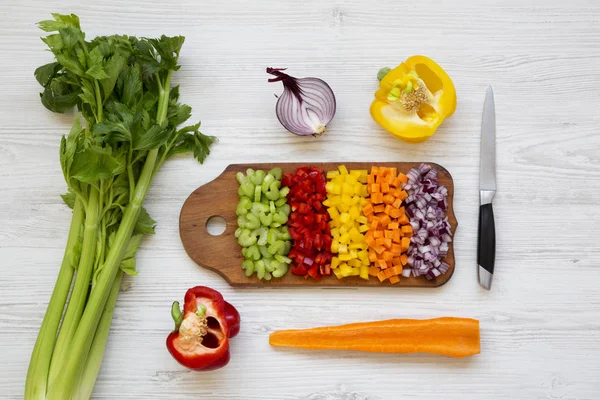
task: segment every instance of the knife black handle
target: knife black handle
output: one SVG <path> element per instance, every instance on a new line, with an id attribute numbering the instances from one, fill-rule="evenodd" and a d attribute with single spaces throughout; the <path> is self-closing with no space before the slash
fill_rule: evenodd
<path id="1" fill-rule="evenodd" d="M 492 203 L 480 205 L 479 216 L 478 250 L 478 255 L 477 260 L 479 265 L 491 274 L 494 272 L 495 252 L 495 227 Z"/>

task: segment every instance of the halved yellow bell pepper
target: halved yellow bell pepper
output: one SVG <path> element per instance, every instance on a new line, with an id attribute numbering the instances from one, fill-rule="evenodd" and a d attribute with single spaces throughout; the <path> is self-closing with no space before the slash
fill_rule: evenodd
<path id="1" fill-rule="evenodd" d="M 409 142 L 423 142 L 433 134 L 445 118 L 449 117 L 454 113 L 456 106 L 456 92 L 453 82 L 447 74 L 437 63 L 425 56 L 412 56 L 388 73 L 382 69 L 378 75 L 380 79 L 379 89 L 375 94 L 375 99 L 370 106 L 370 112 L 374 120 L 386 130 L 396 137 Z"/>

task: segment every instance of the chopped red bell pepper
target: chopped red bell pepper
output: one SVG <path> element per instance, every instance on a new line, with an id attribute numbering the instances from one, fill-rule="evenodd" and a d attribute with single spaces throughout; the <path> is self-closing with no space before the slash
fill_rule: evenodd
<path id="1" fill-rule="evenodd" d="M 196 286 L 185 293 L 183 315 L 179 303 L 174 301 L 172 308 L 172 316 L 175 322 L 175 329 L 168 337 L 166 343 L 168 349 L 171 354 L 181 365 L 194 370 L 211 370 L 223 367 L 228 363 L 230 358 L 229 345 L 229 338 L 234 337 L 239 332 L 240 324 L 239 312 L 229 303 L 225 301 L 219 292 L 210 288 L 202 286 Z"/>
<path id="2" fill-rule="evenodd" d="M 294 241 L 293 247 L 288 256 L 292 261 L 292 274 L 319 279 L 323 276 L 332 274 L 330 266 L 332 257 L 330 251 L 332 239 L 328 222 L 330 218 L 325 207 L 322 202 L 326 199 L 326 178 L 322 170 L 313 166 L 304 166 L 297 169 L 295 174 L 291 173 L 284 174 L 282 178 L 282 184 L 291 188 L 287 196 L 292 211 L 288 221 L 288 231 Z"/>

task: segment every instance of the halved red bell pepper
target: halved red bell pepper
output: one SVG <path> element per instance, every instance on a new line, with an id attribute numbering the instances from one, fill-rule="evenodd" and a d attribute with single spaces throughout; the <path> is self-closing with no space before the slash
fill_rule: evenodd
<path id="1" fill-rule="evenodd" d="M 240 330 L 240 319 L 238 311 L 230 303 L 226 302 L 218 291 L 204 286 L 197 286 L 186 291 L 184 302 L 184 309 L 182 314 L 179 303 L 174 301 L 172 308 L 172 316 L 175 322 L 175 329 L 168 337 L 166 342 L 169 352 L 181 365 L 194 370 L 211 370 L 223 367 L 228 363 L 230 358 L 229 345 L 229 338 L 234 337 Z"/>

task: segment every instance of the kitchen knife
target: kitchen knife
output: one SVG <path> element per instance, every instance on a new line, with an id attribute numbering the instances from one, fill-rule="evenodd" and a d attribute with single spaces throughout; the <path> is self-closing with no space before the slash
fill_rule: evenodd
<path id="1" fill-rule="evenodd" d="M 477 255 L 479 284 L 490 291 L 493 277 L 495 258 L 495 228 L 492 204 L 493 198 L 496 192 L 496 165 L 495 128 L 495 106 L 492 88 L 490 85 L 487 90 L 483 111 L 482 119 L 480 153 L 480 202 L 479 217 L 478 240 L 478 253 Z"/>

